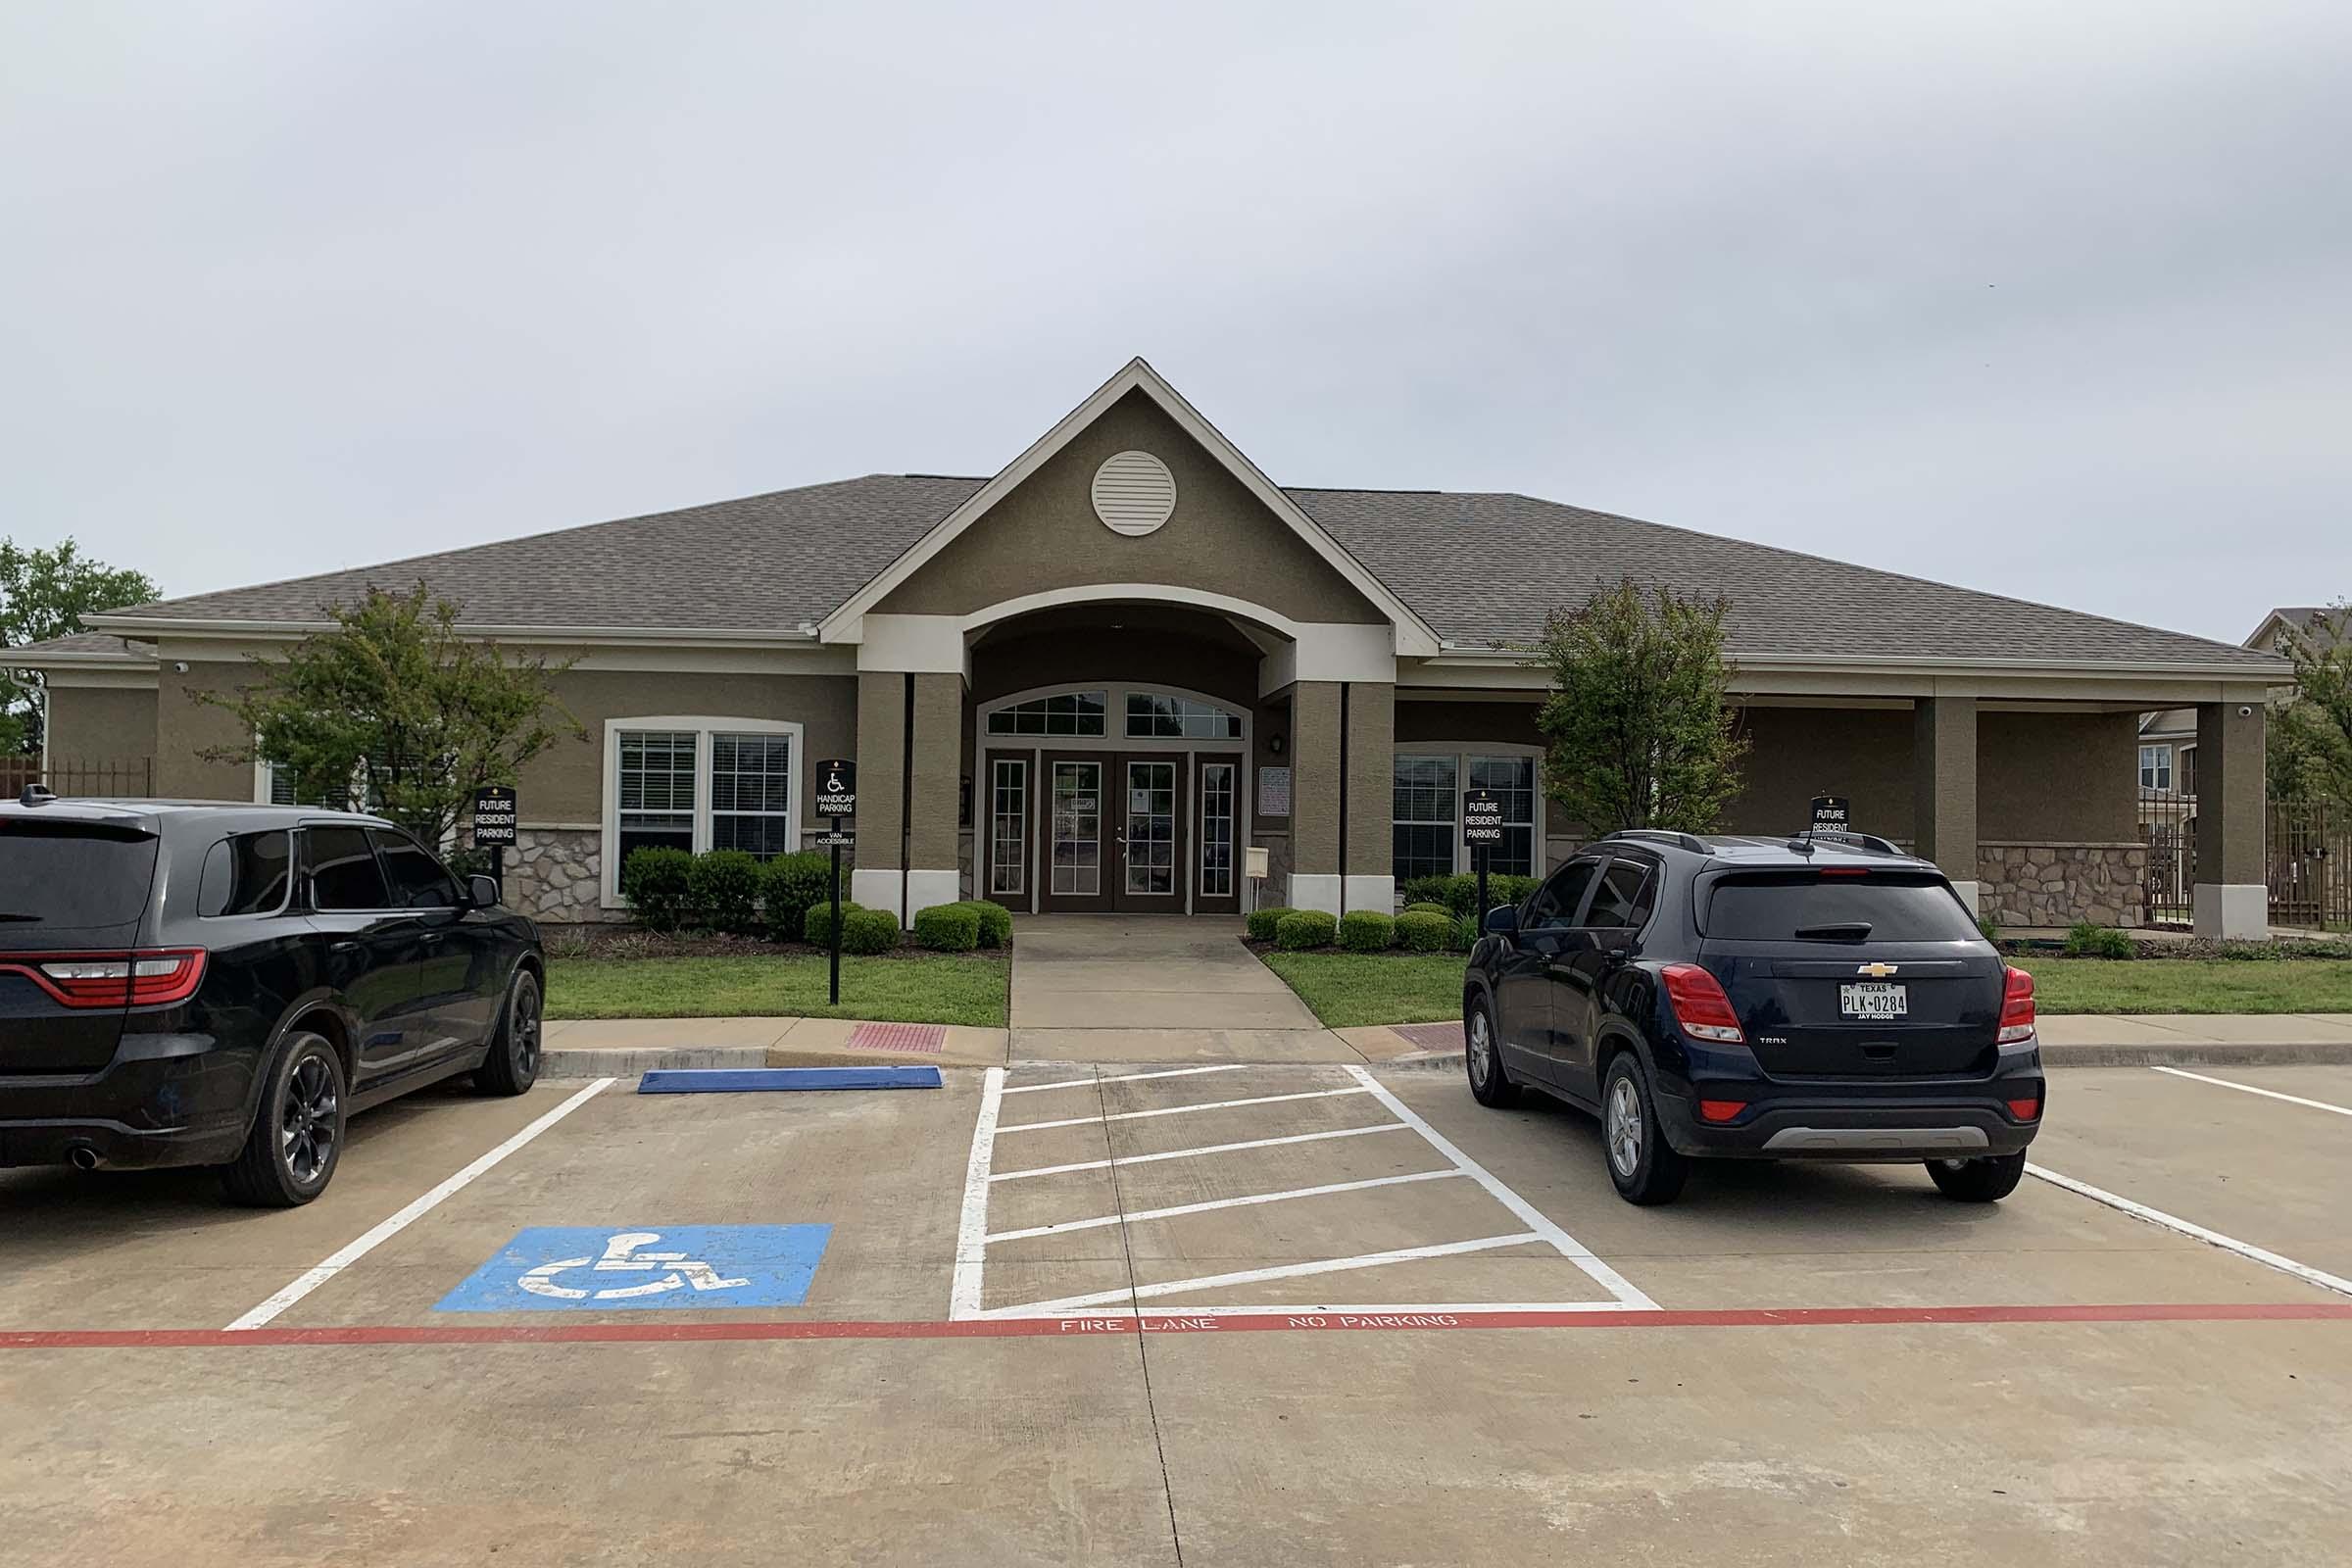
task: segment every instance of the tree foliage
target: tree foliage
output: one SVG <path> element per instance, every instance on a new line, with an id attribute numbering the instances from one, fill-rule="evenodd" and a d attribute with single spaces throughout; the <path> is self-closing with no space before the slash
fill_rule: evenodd
<path id="1" fill-rule="evenodd" d="M 82 631 L 85 615 L 153 600 L 159 595 L 153 581 L 137 570 L 113 568 L 83 557 L 71 538 L 52 548 L 25 548 L 0 537 L 0 651 Z M 36 692 L 42 678 L 36 671 L 0 667 L 0 752 L 38 752 L 42 740 Z"/>
<path id="2" fill-rule="evenodd" d="M 2269 779 L 2272 798 L 2288 802 L 2324 800 L 2352 805 L 2352 601 L 2314 617 L 2308 625 L 2291 628 L 2278 640 L 2278 651 L 2295 664 L 2295 696 L 2272 711 L 2269 729 Z"/>
<path id="3" fill-rule="evenodd" d="M 207 760 L 247 762 L 259 758 L 292 773 L 298 800 L 369 809 L 394 819 L 428 844 L 439 844 L 453 831 L 479 786 L 514 783 L 523 764 L 564 740 L 586 741 L 586 732 L 554 696 L 547 677 L 569 664 L 509 655 L 496 642 L 460 635 L 458 607 L 419 585 L 404 595 L 371 588 L 358 605 L 327 607 L 334 627 L 303 638 L 284 657 L 254 659 L 255 681 L 232 694 L 208 694 L 204 700 L 232 710 L 256 739 L 250 746 L 208 750 Z"/>
<path id="4" fill-rule="evenodd" d="M 1581 609 L 1554 612 L 1547 619 L 1538 660 L 1551 674 L 1551 690 L 1538 720 L 1548 744 L 1544 769 L 1546 791 L 1574 820 L 1597 835 L 1642 826 L 1702 833 L 1714 827 L 1725 804 L 1740 789 L 1740 764 L 1747 750 L 1727 698 L 1730 669 L 1724 658 L 1726 600 L 1684 598 L 1662 588 L 1646 591 L 1630 578 L 1598 590 Z"/>

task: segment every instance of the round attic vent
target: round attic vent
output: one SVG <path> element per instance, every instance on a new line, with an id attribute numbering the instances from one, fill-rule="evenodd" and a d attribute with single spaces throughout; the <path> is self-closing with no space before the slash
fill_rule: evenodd
<path id="1" fill-rule="evenodd" d="M 1101 465 L 1092 483 L 1092 503 L 1099 518 L 1113 531 L 1132 537 L 1148 534 L 1162 526 L 1172 514 L 1175 501 L 1175 483 L 1168 467 L 1153 455 L 1136 449 L 1115 454 Z"/>

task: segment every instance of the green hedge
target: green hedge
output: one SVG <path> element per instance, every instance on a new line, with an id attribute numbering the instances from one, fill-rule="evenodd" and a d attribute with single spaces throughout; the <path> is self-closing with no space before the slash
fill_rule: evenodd
<path id="1" fill-rule="evenodd" d="M 1398 897 L 1408 908 L 1416 905 L 1445 905 L 1447 887 L 1452 880 L 1451 875 L 1427 875 L 1406 879 L 1397 886 Z"/>
<path id="2" fill-rule="evenodd" d="M 814 905 L 805 913 L 802 934 L 805 941 L 820 946 L 830 946 L 832 906 L 828 903 Z M 840 905 L 846 933 L 853 915 L 862 910 L 862 906 L 846 900 Z"/>
<path id="3" fill-rule="evenodd" d="M 1387 914 L 1372 910 L 1350 910 L 1338 921 L 1338 940 L 1341 947 L 1348 951 L 1363 953 L 1384 951 L 1396 941 L 1395 920 Z"/>
<path id="4" fill-rule="evenodd" d="M 762 879 L 760 862 L 753 856 L 740 850 L 719 850 L 694 857 L 689 871 L 688 882 L 692 923 L 699 928 L 738 935 L 756 934 L 760 927 L 759 906 Z"/>
<path id="5" fill-rule="evenodd" d="M 843 920 L 843 951 L 848 954 L 865 956 L 889 953 L 901 945 L 901 931 L 895 910 L 853 908 L 845 906 Z"/>
<path id="6" fill-rule="evenodd" d="M 966 952 L 977 948 L 980 939 L 981 917 L 979 911 L 968 903 L 959 902 L 929 906 L 917 911 L 911 924 L 915 944 L 926 949 L 943 952 Z"/>
<path id="7" fill-rule="evenodd" d="M 1410 878 L 1400 885 L 1399 894 L 1407 909 L 1419 905 L 1437 906 L 1457 916 L 1477 913 L 1477 878 L 1473 873 Z M 1540 886 L 1541 878 L 1503 874 L 1491 874 L 1488 881 L 1490 906 L 1522 903 Z"/>
<path id="8" fill-rule="evenodd" d="M 1446 951 L 1451 942 L 1456 922 L 1450 915 L 1440 910 L 1419 909 L 1406 911 L 1396 919 L 1395 928 L 1398 944 L 1407 951 L 1428 953 Z"/>
<path id="9" fill-rule="evenodd" d="M 1421 913 L 1433 914 L 1450 919 L 1453 913 L 1444 902 L 1424 901 L 1406 903 L 1401 912 L 1406 914 Z"/>
<path id="10" fill-rule="evenodd" d="M 1276 940 L 1277 928 L 1282 919 L 1298 911 L 1287 906 L 1277 906 L 1251 910 L 1245 919 L 1248 937 L 1252 941 L 1269 942 Z"/>
<path id="11" fill-rule="evenodd" d="M 1275 924 L 1275 943 L 1283 951 L 1298 951 L 1330 946 L 1336 937 L 1338 922 L 1332 914 L 1317 910 L 1295 910 L 1285 913 Z"/>
<path id="12" fill-rule="evenodd" d="M 619 880 L 620 891 L 641 925 L 656 932 L 675 932 L 686 920 L 690 906 L 690 886 L 694 858 L 684 850 L 647 847 L 632 851 L 624 861 Z"/>
<path id="13" fill-rule="evenodd" d="M 824 852 L 807 851 L 775 857 L 763 865 L 761 877 L 761 893 L 767 929 L 779 940 L 796 940 L 801 937 L 808 908 L 830 901 L 831 856 Z"/>
<path id="14" fill-rule="evenodd" d="M 2100 927 L 2086 921 L 2078 923 L 2069 930 L 2062 951 L 2065 956 L 2116 959 L 2128 959 L 2137 957 L 2137 946 L 2128 934 L 2121 930 Z"/>
<path id="15" fill-rule="evenodd" d="M 987 900 L 970 901 L 970 906 L 976 912 L 979 923 L 978 946 L 983 949 L 999 949 L 1008 946 L 1011 937 L 1012 923 L 1011 911 L 1004 906 Z"/>

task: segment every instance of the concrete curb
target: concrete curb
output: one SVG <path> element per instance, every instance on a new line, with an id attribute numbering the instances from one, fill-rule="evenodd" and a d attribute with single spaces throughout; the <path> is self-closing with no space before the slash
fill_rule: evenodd
<path id="1" fill-rule="evenodd" d="M 720 1046 L 632 1049 L 600 1048 L 567 1050 L 552 1045 L 543 1051 L 540 1077 L 554 1079 L 580 1079 L 612 1076 L 631 1076 L 650 1070 L 732 1068 L 758 1068 L 769 1065 L 766 1048 L 756 1046 Z"/>
<path id="2" fill-rule="evenodd" d="M 2054 1068 L 2168 1066 L 2207 1066 L 2337 1065 L 2352 1064 L 2352 1043 L 2184 1043 L 2177 1045 L 2045 1044 L 2040 1047 L 2043 1065 Z M 1371 1063 L 1373 1070 L 1461 1070 L 1465 1061 L 1462 1052 L 1418 1054 Z"/>

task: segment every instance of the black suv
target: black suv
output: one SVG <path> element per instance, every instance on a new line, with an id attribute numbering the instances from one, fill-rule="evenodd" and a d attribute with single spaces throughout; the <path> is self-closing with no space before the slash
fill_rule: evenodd
<path id="1" fill-rule="evenodd" d="M 302 808 L 193 803 L 63 801 L 35 788 L 0 808 L 0 1166 L 69 1162 L 81 1168 L 219 1165 L 230 1197 L 255 1205 L 289 1206 L 313 1200 L 331 1179 L 350 1113 L 466 1070 L 485 1093 L 514 1095 L 538 1074 L 543 956 L 530 921 L 500 907 L 491 878 L 460 883 L 414 838 L 378 818 Z"/>
<path id="2" fill-rule="evenodd" d="M 2045 1104 L 2031 976 L 2005 965 L 1938 868 L 1867 835 L 1801 834 L 1787 840 L 1641 831 L 1609 836 L 1568 861 L 1520 906 L 1492 909 L 1468 964 L 1464 998 L 1468 1073 L 1477 1100 L 1500 1107 L 1529 1086 L 1599 1114 L 1609 1174 L 1621 1197 L 1642 1205 L 1672 1200 L 1696 1157 L 1801 1158 L 1884 1163 L 1922 1160 L 1943 1194 L 1967 1201 L 1997 1201 L 2017 1187 Z"/>

